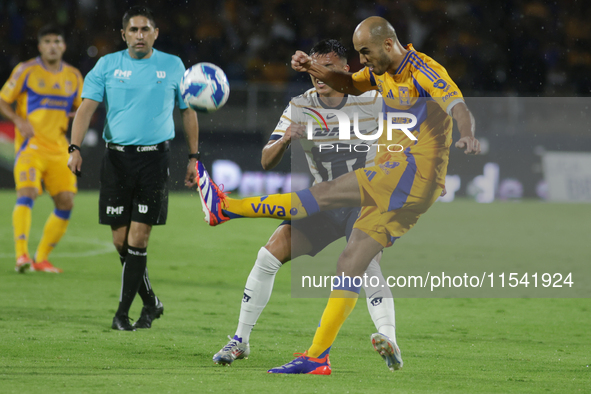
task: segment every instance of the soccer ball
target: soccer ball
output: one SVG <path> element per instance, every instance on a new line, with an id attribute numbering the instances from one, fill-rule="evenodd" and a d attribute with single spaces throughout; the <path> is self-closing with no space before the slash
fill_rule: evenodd
<path id="1" fill-rule="evenodd" d="M 217 110 L 223 106 L 228 99 L 230 91 L 229 83 L 225 74 L 221 68 L 211 63 L 197 63 L 185 71 L 180 85 L 182 97 L 185 103 L 191 108 L 199 112 L 209 113 Z"/>

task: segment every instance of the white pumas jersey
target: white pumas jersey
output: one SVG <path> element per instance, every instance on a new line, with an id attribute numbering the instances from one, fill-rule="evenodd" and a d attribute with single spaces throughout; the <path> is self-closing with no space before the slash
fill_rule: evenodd
<path id="1" fill-rule="evenodd" d="M 283 113 L 279 122 L 270 137 L 271 142 L 282 138 L 288 127 L 293 123 L 302 124 L 306 129 L 306 137 L 299 140 L 305 152 L 310 170 L 315 179 L 315 183 L 332 180 L 346 173 L 362 168 L 374 165 L 377 138 L 366 140 L 361 139 L 354 133 L 353 124 L 356 114 L 358 118 L 358 130 L 361 135 L 372 135 L 377 134 L 379 113 L 382 109 L 382 101 L 379 91 L 368 91 L 359 96 L 346 95 L 336 107 L 330 107 L 320 99 L 314 87 L 303 94 L 292 99 Z M 336 113 L 330 111 L 337 110 L 344 112 L 349 118 L 349 139 L 339 139 L 339 121 Z M 312 139 L 308 134 L 308 124 L 310 120 L 312 127 Z"/>

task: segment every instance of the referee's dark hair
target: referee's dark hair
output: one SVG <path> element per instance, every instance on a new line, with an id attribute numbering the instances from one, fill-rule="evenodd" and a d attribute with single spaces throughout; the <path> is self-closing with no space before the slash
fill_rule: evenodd
<path id="1" fill-rule="evenodd" d="M 38 32 L 37 39 L 38 37 L 38 42 L 41 42 L 41 40 L 44 36 L 49 35 L 54 35 L 61 36 L 65 41 L 65 37 L 64 32 L 62 28 L 56 25 L 52 24 L 48 24 L 41 27 L 41 28 Z"/>
<path id="2" fill-rule="evenodd" d="M 309 55 L 320 54 L 320 55 L 327 54 L 333 52 L 341 59 L 346 62 L 347 60 L 347 50 L 342 43 L 335 39 L 326 39 L 320 41 L 313 46 L 310 51 Z"/>
<path id="3" fill-rule="evenodd" d="M 123 30 L 125 30 L 131 18 L 137 16 L 143 16 L 147 18 L 151 23 L 154 28 L 156 28 L 154 17 L 152 11 L 148 7 L 142 6 L 133 6 L 125 13 L 122 19 L 122 24 Z"/>

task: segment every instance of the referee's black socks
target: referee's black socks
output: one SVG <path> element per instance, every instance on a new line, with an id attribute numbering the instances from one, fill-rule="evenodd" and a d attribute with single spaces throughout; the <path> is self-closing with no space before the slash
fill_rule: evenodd
<path id="1" fill-rule="evenodd" d="M 145 272 L 140 285 L 138 292 L 142 300 L 144 305 L 149 306 L 156 306 L 156 298 L 155 294 L 152 289 L 150 280 L 149 279 L 147 267 L 146 266 Z M 125 247 L 119 254 L 121 264 L 123 265 L 125 263 L 125 259 L 127 255 L 127 248 L 129 247 Z"/>
<path id="2" fill-rule="evenodd" d="M 127 316 L 132 303 L 142 284 L 146 290 L 147 286 L 143 279 L 146 274 L 147 254 L 146 248 L 136 248 L 128 245 L 124 265 L 123 263 L 122 284 L 119 307 L 116 314 L 118 316 Z"/>

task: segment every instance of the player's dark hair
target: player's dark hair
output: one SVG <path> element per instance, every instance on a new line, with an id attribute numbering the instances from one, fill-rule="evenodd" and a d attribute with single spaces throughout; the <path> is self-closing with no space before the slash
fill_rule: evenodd
<path id="1" fill-rule="evenodd" d="M 125 13 L 122 19 L 122 26 L 124 30 L 125 30 L 131 18 L 137 16 L 141 16 L 145 17 L 150 21 L 154 28 L 156 27 L 154 17 L 152 11 L 148 7 L 142 6 L 133 6 Z"/>
<path id="2" fill-rule="evenodd" d="M 40 42 L 43 37 L 51 34 L 60 36 L 65 39 L 65 37 L 64 32 L 62 28 L 56 25 L 52 24 L 48 24 L 41 27 L 41 28 L 38 32 L 38 41 Z"/>
<path id="3" fill-rule="evenodd" d="M 326 39 L 320 41 L 313 46 L 310 51 L 309 55 L 311 56 L 315 54 L 323 55 L 333 52 L 342 60 L 347 61 L 347 50 L 342 43 L 335 39 Z"/>

